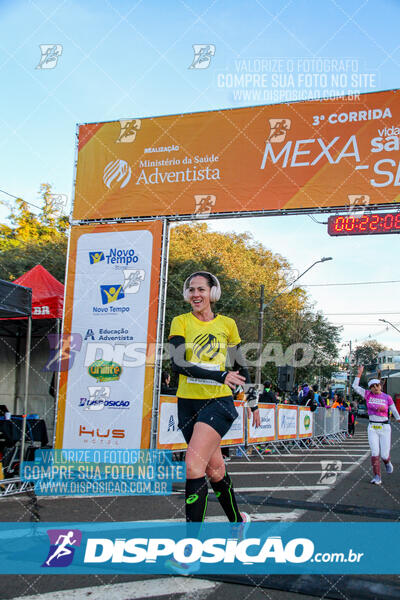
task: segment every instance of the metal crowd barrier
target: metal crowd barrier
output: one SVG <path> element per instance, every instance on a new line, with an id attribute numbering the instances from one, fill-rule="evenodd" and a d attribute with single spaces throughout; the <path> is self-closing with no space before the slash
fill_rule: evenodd
<path id="1" fill-rule="evenodd" d="M 235 421 L 221 445 L 225 447 L 236 448 L 237 452 L 249 461 L 252 455 L 264 459 L 271 450 L 279 454 L 287 453 L 291 454 L 293 450 L 302 449 L 309 449 L 328 444 L 338 444 L 346 438 L 348 427 L 348 413 L 337 408 L 331 409 L 319 408 L 313 413 L 308 407 L 293 405 L 260 404 L 261 426 L 256 429 L 252 427 L 251 422 L 246 417 L 246 410 L 242 403 L 235 402 L 240 418 Z M 176 397 L 161 397 L 157 436 L 157 448 L 169 449 L 175 452 L 185 452 L 187 448 L 177 424 Z M 0 497 L 28 492 L 33 486 L 17 478 L 0 480 Z"/>
<path id="2" fill-rule="evenodd" d="M 330 445 L 339 443 L 346 439 L 348 428 L 348 413 L 337 408 L 331 409 L 326 409 L 320 406 L 314 413 L 300 406 L 296 406 L 298 413 L 298 424 L 296 434 L 291 436 L 287 439 L 283 439 L 279 434 L 279 419 L 278 414 L 281 409 L 289 405 L 278 405 L 276 408 L 276 427 L 274 439 L 264 443 L 245 443 L 248 439 L 245 435 L 245 442 L 241 449 L 244 456 L 250 461 L 248 453 L 244 449 L 251 447 L 260 458 L 265 459 L 265 451 L 272 450 L 278 454 L 286 453 L 291 454 L 293 450 L 304 449 L 310 449 L 326 445 Z M 302 434 L 301 427 L 301 415 L 304 415 L 304 420 L 308 415 L 312 422 L 312 428 L 310 433 L 304 435 L 304 427 Z"/>
<path id="3" fill-rule="evenodd" d="M 302 449 L 321 446 L 325 444 L 334 444 L 339 443 L 345 439 L 347 431 L 348 413 L 337 408 L 326 409 L 320 406 L 314 413 L 308 407 L 282 404 L 259 404 L 261 422 L 261 426 L 255 429 L 245 416 L 246 410 L 242 403 L 235 402 L 236 408 L 240 416 L 234 423 L 222 441 L 220 446 L 235 448 L 238 454 L 249 460 L 249 450 L 258 456 L 264 458 L 263 452 L 272 450 L 277 453 L 291 453 L 292 449 Z M 180 431 L 177 426 L 177 398 L 170 396 L 161 396 L 159 406 L 158 425 L 156 437 L 157 443 L 156 447 L 160 449 L 168 449 L 173 451 L 185 452 L 186 444 Z"/>

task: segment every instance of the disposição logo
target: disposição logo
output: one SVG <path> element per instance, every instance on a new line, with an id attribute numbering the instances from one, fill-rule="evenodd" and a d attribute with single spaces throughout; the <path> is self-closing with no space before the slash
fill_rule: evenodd
<path id="1" fill-rule="evenodd" d="M 56 568 L 69 566 L 72 562 L 74 557 L 75 548 L 80 546 L 82 538 L 82 532 L 77 529 L 55 529 L 53 530 L 48 530 L 47 533 L 49 537 L 50 545 L 47 557 L 41 567 L 54 567 Z"/>

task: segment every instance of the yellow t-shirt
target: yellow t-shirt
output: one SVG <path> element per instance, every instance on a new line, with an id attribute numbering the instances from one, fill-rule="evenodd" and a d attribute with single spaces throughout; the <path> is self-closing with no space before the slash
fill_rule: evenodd
<path id="1" fill-rule="evenodd" d="M 172 322 L 169 337 L 180 336 L 185 338 L 186 360 L 201 367 L 213 370 L 224 371 L 225 367 L 228 347 L 235 346 L 241 342 L 235 320 L 218 314 L 213 320 L 205 322 L 198 319 L 190 312 L 175 317 Z M 221 397 L 231 395 L 232 391 L 229 386 L 218 383 L 212 380 L 198 379 L 180 374 L 177 396 L 183 398 L 204 399 Z"/>

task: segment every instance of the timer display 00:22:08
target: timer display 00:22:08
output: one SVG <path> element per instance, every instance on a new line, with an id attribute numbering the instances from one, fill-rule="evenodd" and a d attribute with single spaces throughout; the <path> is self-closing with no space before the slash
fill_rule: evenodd
<path id="1" fill-rule="evenodd" d="M 389 213 L 375 213 L 365 214 L 359 217 L 348 215 L 336 215 L 328 217 L 328 234 L 334 236 L 383 234 L 388 233 L 400 233 L 400 212 L 396 213 L 391 212 Z"/>

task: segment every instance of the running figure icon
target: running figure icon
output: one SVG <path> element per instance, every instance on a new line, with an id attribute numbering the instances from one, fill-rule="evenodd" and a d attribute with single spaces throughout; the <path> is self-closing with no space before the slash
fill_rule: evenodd
<path id="1" fill-rule="evenodd" d="M 72 554 L 72 550 L 66 546 L 70 545 L 74 545 L 77 541 L 76 539 L 73 539 L 74 533 L 73 531 L 69 531 L 68 534 L 61 534 L 58 538 L 55 543 L 57 547 L 55 551 L 48 559 L 45 564 L 50 567 L 50 562 L 56 558 L 60 558 L 64 556 Z"/>

